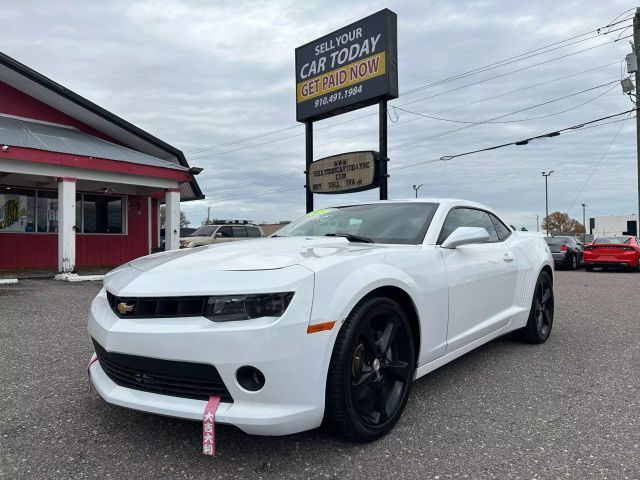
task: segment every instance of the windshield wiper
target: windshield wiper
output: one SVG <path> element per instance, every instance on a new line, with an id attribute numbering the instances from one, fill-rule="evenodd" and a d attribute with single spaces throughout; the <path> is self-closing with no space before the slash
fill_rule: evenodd
<path id="1" fill-rule="evenodd" d="M 375 243 L 372 239 L 365 237 L 346 233 L 346 234 L 327 233 L 325 236 L 340 237 L 346 238 L 348 241 L 352 242 Z"/>

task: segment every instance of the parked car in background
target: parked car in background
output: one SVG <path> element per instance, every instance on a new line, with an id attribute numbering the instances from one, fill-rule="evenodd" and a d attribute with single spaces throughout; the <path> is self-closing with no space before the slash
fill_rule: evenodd
<path id="1" fill-rule="evenodd" d="M 198 229 L 194 228 L 186 227 L 182 227 L 181 229 L 180 227 L 180 238 L 192 236 L 191 235 Z M 160 230 L 160 250 L 164 250 L 165 248 L 165 229 L 163 228 L 161 229 Z"/>
<path id="2" fill-rule="evenodd" d="M 592 271 L 594 267 L 601 267 L 606 269 L 610 267 L 621 267 L 632 268 L 640 272 L 640 239 L 633 236 L 623 235 L 619 236 L 608 236 L 595 238 L 593 242 L 585 246 L 584 258 L 585 266 L 588 271 Z"/>
<path id="3" fill-rule="evenodd" d="M 180 243 L 180 248 L 188 248 L 208 245 L 214 243 L 220 243 L 232 241 L 245 240 L 259 238 L 265 236 L 261 228 L 255 225 L 245 224 L 226 224 L 222 225 L 205 225 L 199 228 L 189 237 L 181 238 Z"/>
<path id="4" fill-rule="evenodd" d="M 583 245 L 573 237 L 569 236 L 554 236 L 552 237 L 545 237 L 545 240 L 549 247 L 554 259 L 555 266 L 568 268 L 574 270 L 582 263 L 584 250 Z"/>

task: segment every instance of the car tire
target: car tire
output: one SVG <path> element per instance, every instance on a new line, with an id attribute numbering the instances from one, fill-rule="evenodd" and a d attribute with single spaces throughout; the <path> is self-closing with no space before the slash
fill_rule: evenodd
<path id="1" fill-rule="evenodd" d="M 525 327 L 514 332 L 514 336 L 519 340 L 527 343 L 536 344 L 544 343 L 549 337 L 553 326 L 554 304 L 553 284 L 551 278 L 547 272 L 543 271 L 540 274 L 536 283 L 530 312 L 527 323 Z"/>
<path id="2" fill-rule="evenodd" d="M 577 269 L 578 261 L 577 262 L 577 257 L 575 254 L 571 254 L 569 260 L 568 265 L 567 265 L 569 269 L 574 271 Z"/>
<path id="3" fill-rule="evenodd" d="M 345 321 L 334 344 L 327 377 L 324 419 L 323 423 L 328 430 L 337 435 L 353 441 L 364 442 L 372 441 L 388 433 L 395 425 L 401 416 L 407 401 L 415 369 L 415 355 L 412 329 L 405 313 L 398 303 L 386 297 L 375 297 L 364 300 L 354 308 Z"/>

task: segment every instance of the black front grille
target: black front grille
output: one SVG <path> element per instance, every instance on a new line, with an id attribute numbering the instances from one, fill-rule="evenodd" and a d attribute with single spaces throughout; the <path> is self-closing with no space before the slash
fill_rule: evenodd
<path id="1" fill-rule="evenodd" d="M 107 376 L 119 386 L 164 395 L 201 400 L 208 400 L 210 396 L 219 396 L 222 402 L 234 402 L 215 367 L 208 364 L 163 360 L 133 355 L 110 352 L 106 351 L 99 343 L 92 339 L 96 354 L 101 367 Z"/>
<path id="2" fill-rule="evenodd" d="M 107 291 L 107 297 L 110 307 L 116 315 L 122 318 L 155 318 L 160 317 L 164 318 L 179 317 L 203 316 L 207 302 L 208 297 L 195 296 L 173 297 L 118 297 Z"/>

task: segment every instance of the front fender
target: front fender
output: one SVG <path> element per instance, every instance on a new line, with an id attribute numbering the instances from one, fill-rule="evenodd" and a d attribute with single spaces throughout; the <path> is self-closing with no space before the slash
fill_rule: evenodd
<path id="1" fill-rule="evenodd" d="M 385 264 L 370 264 L 349 272 L 346 276 L 338 275 L 334 279 L 332 274 L 327 272 L 321 272 L 317 274 L 314 306 L 310 320 L 310 324 L 320 323 L 335 319 L 337 324 L 341 325 L 359 301 L 372 291 L 380 287 L 391 286 L 399 288 L 407 292 L 413 299 L 419 295 L 420 289 L 415 280 L 405 272 L 391 265 Z M 318 299 L 330 299 L 330 302 L 319 302 Z M 324 273 L 326 273 L 326 278 L 322 278 Z"/>
<path id="2" fill-rule="evenodd" d="M 443 355 L 446 348 L 446 333 L 448 318 L 448 289 L 443 260 L 438 249 L 424 249 L 403 254 L 384 257 L 379 262 L 363 264 L 358 262 L 344 264 L 337 268 L 328 268 L 316 272 L 314 300 L 309 324 L 315 324 L 336 321 L 334 328 L 328 332 L 316 333 L 328 336 L 324 363 L 327 368 L 336 339 L 346 319 L 355 306 L 372 291 L 382 287 L 396 287 L 406 292 L 413 301 L 418 316 L 420 347 L 418 354 L 418 366 Z"/>

